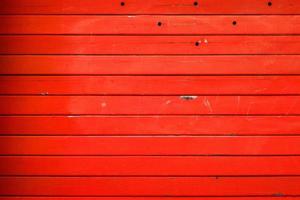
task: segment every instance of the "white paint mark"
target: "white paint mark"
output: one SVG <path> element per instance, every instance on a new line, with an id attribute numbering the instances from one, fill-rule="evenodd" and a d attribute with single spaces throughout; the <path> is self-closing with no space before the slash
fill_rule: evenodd
<path id="1" fill-rule="evenodd" d="M 167 105 L 171 103 L 171 100 L 169 100 L 167 101 L 166 102 Z"/>
<path id="2" fill-rule="evenodd" d="M 255 105 L 255 102 L 250 102 L 250 104 L 248 106 L 246 115 L 249 115 L 251 109 L 254 103 Z"/>
<path id="3" fill-rule="evenodd" d="M 101 103 L 101 107 L 103 107 L 103 108 L 107 106 L 106 102 L 102 102 L 104 103 Z"/>
<path id="4" fill-rule="evenodd" d="M 206 108 L 208 108 L 209 112 L 212 113 L 213 111 L 211 104 L 208 98 L 207 100 L 207 97 L 205 97 L 203 102 Z"/>

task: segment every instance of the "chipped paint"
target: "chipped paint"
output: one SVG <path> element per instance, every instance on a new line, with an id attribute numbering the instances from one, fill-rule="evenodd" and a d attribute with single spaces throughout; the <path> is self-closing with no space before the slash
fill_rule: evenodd
<path id="1" fill-rule="evenodd" d="M 183 100 L 194 100 L 198 98 L 198 96 L 181 96 L 179 97 Z"/>

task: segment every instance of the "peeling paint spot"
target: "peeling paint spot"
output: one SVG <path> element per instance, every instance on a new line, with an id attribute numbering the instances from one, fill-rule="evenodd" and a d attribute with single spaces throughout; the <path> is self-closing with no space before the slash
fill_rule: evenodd
<path id="1" fill-rule="evenodd" d="M 183 100 L 188 100 L 186 101 L 190 100 L 194 100 L 198 98 L 198 96 L 181 96 L 179 97 Z"/>
<path id="2" fill-rule="evenodd" d="M 50 93 L 47 92 L 45 92 L 40 94 L 43 96 L 46 96 Z"/>

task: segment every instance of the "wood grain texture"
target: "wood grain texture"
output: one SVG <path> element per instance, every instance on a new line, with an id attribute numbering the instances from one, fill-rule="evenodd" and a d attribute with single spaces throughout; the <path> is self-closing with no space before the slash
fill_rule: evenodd
<path id="1" fill-rule="evenodd" d="M 93 35 L 89 36 L 51 36 L 47 35 L 37 36 L 28 35 L 26 36 L 0 36 L 0 54 L 74 54 L 78 55 L 87 54 L 112 55 L 120 54 L 125 55 L 174 55 L 178 54 L 191 55 L 203 55 L 212 54 L 216 55 L 229 54 L 236 54 L 240 55 L 249 54 L 299 54 L 299 48 L 300 36 L 297 35 L 293 36 L 205 36 L 201 35 L 197 36 L 97 36 Z"/>
<path id="2" fill-rule="evenodd" d="M 138 74 L 145 75 L 153 74 L 160 75 L 177 75 L 181 74 L 188 75 L 202 75 L 213 74 L 217 75 L 224 74 L 243 75 L 248 74 L 252 75 L 263 74 L 300 74 L 300 55 L 283 55 L 277 56 L 273 55 L 263 56 L 175 56 L 88 56 L 2 56 L 0 58 L 0 74 L 17 74 L 48 75 L 50 74 L 63 75 L 134 75 Z"/>
<path id="3" fill-rule="evenodd" d="M 299 187 L 300 177 L 218 177 L 220 178 L 212 177 L 122 177 L 48 177 L 0 177 L 0 195 L 32 196 L 34 195 L 47 196 L 119 196 L 167 196 L 171 197 L 173 196 L 231 196 L 278 196 L 282 195 L 291 196 L 296 196 L 300 194 Z"/>
<path id="4" fill-rule="evenodd" d="M 0 34 L 132 34 L 137 35 L 144 34 L 148 35 L 155 34 L 214 34 L 247 34 L 300 34 L 300 17 L 296 15 L 278 16 L 174 16 L 158 15 L 118 16 L 69 16 L 65 15 L 61 16 L 53 16 L 35 15 L 23 16 L 6 15 L 0 16 L 0 20 L 2 24 L 0 28 Z"/>
<path id="5" fill-rule="evenodd" d="M 300 89 L 299 84 L 300 80 L 300 76 L 133 76 L 71 76 L 2 76 L 0 79 L 0 93 L 10 95 L 16 94 L 33 95 L 121 95 L 179 95 L 183 96 L 188 95 L 274 95 L 278 94 L 283 95 L 296 95 L 300 94 Z"/>
<path id="6" fill-rule="evenodd" d="M 175 135 L 262 135 L 300 135 L 300 116 L 184 116 L 96 116 L 49 116 L 23 117 L 25 116 L 12 117 L 2 116 L 0 119 L 0 134 L 3 135 L 88 135 Z"/>
<path id="7" fill-rule="evenodd" d="M 118 115 L 122 114 L 127 115 L 295 115 L 300 114 L 300 96 L 193 96 L 189 97 L 181 96 L 0 96 L 0 113 L 3 115 L 68 115 L 72 114 L 77 115 Z"/>
<path id="8" fill-rule="evenodd" d="M 200 157 L 192 156 L 118 156 L 111 157 L 105 156 L 61 156 L 57 157 L 51 156 L 0 156 L 0 162 L 2 163 L 0 167 L 0 175 L 5 176 L 269 176 L 300 175 L 300 156 L 289 156 L 285 157 L 279 156 L 266 157 L 261 156 L 255 157 L 236 156 L 232 157 L 228 156 L 224 157 L 210 156 L 202 156 Z"/>
<path id="9" fill-rule="evenodd" d="M 129 0 L 123 1 L 125 6 L 121 6 L 122 1 L 116 0 L 105 1 L 83 0 L 64 0 L 63 2 L 59 0 L 46 0 L 42 1 L 36 0 L 2 0 L 0 6 L 0 13 L 7 14 L 300 14 L 300 7 L 297 0 L 278 0 L 274 1 L 252 0 L 244 0 L 242 5 L 239 0 L 228 0 L 225 2 L 222 0 L 208 0 L 204 1 L 184 0 L 162 0 L 148 1 L 146 2 L 142 0 Z M 270 5 L 267 3 L 269 2 L 273 3 Z M 197 1 L 197 5 L 193 4 Z"/>

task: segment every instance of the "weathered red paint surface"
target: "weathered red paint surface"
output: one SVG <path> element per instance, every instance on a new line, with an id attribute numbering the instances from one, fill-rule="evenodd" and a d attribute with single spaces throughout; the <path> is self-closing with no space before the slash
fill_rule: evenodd
<path id="1" fill-rule="evenodd" d="M 85 54 L 108 55 L 176 55 L 180 54 L 193 55 L 201 54 L 199 55 L 212 54 L 217 55 L 232 54 L 236 55 L 261 54 L 277 54 L 281 55 L 290 54 L 298 54 L 299 50 L 300 36 L 281 35 L 279 36 L 269 35 L 265 36 L 255 35 L 235 36 L 231 35 L 209 36 L 205 35 L 191 36 L 139 36 L 132 35 L 128 36 L 87 35 L 83 36 L 49 35 L 13 35 L 8 36 L 0 36 L 0 53 L 6 55 L 11 54 L 22 55 L 43 54 L 47 55 L 56 54 L 87 55 Z"/>
<path id="2" fill-rule="evenodd" d="M 300 135 L 300 116 L 230 116 L 182 116 L 158 116 L 154 115 L 144 116 L 136 116 L 120 115 L 112 116 L 100 115 L 92 115 L 83 116 L 79 115 L 59 116 L 0 116 L 1 122 L 0 135 L 77 135 L 81 136 L 86 135 L 171 135 L 246 135 Z"/>
<path id="3" fill-rule="evenodd" d="M 204 1 L 192 0 L 157 0 L 153 1 L 133 0 L 120 1 L 118 0 L 100 1 L 88 0 L 47 0 L 43 1 L 37 0 L 2 0 L 0 12 L 4 14 L 300 14 L 300 8 L 298 0 L 278 0 L 274 1 L 254 0 L 243 0 L 243 4 L 238 0 L 228 0 L 225 2 L 222 0 L 208 0 Z"/>
<path id="4" fill-rule="evenodd" d="M 70 16 L 66 15 L 60 16 L 55 15 L 38 17 L 30 15 L 28 16 L 0 16 L 1 23 L 4 25 L 0 27 L 0 34 L 117 34 L 167 34 L 184 34 L 227 34 L 300 34 L 300 18 L 298 15 L 274 16 L 252 16 L 254 15 L 242 16 L 238 15 L 232 16 L 214 16 L 201 16 L 197 15 L 179 16 L 156 15 L 116 16 L 107 15 L 91 16 Z M 274 23 L 280 24 L 280 26 L 274 26 Z"/>
<path id="5" fill-rule="evenodd" d="M 47 155 L 72 156 L 76 155 L 85 156 L 98 156 L 114 156 L 118 155 L 131 156 L 140 155 L 138 156 L 173 155 L 183 155 L 185 156 L 190 155 L 198 156 L 209 155 L 214 156 L 218 155 L 227 156 L 261 156 L 266 155 L 270 156 L 279 155 L 300 155 L 300 136 L 234 136 L 236 137 L 228 136 L 175 136 L 115 136 L 53 136 L 49 137 L 45 136 L 0 136 L 0 153 L 3 155 Z"/>
<path id="6" fill-rule="evenodd" d="M 5 107 L 0 107 L 0 113 L 8 115 L 45 115 L 49 114 L 54 115 L 138 115 L 223 115 L 300 115 L 300 96 L 0 96 L 0 105 L 8 105 Z M 289 104 L 286 103 L 288 100 Z"/>
<path id="7" fill-rule="evenodd" d="M 1 166 L 0 167 L 0 175 L 5 175 L 16 176 L 20 175 L 33 176 L 43 175 L 48 176 L 252 176 L 269 176 L 284 175 L 289 176 L 300 174 L 300 156 L 288 156 L 284 157 L 280 156 L 204 156 L 150 156 L 112 156 L 114 157 L 101 156 L 13 156 L 0 157 Z"/>
<path id="8" fill-rule="evenodd" d="M 204 0 L 155 0 L 151 1 L 137 0 L 1 0 L 0 8 L 0 200 L 184 200 L 300 200 L 300 92 L 300 2 L 296 0 Z"/>
<path id="9" fill-rule="evenodd" d="M 67 195 L 78 196 L 165 196 L 166 192 L 170 196 L 259 196 L 263 195 L 268 196 L 275 196 L 274 191 L 280 191 L 284 194 L 290 196 L 295 196 L 299 195 L 299 177 L 222 177 L 218 178 L 214 177 L 3 177 L 0 181 L 0 195 L 6 195 L 15 194 L 19 196 L 31 196 L 35 195 L 52 196 L 63 196 Z"/>
<path id="10" fill-rule="evenodd" d="M 190 56 L 185 55 L 179 56 L 102 56 L 82 56 L 62 55 L 58 56 L 52 55 L 44 56 L 46 55 L 38 56 L 31 55 L 23 56 L 11 55 L 5 56 L 1 55 L 0 58 L 1 69 L 0 67 L 0 74 L 25 75 L 114 75 L 254 75 L 299 75 L 300 55 L 251 55 L 235 56 L 231 55 L 217 56 L 198 55 Z M 40 67 L 40 63 L 43 63 L 43 67 Z"/>
<path id="11" fill-rule="evenodd" d="M 5 76 L 1 78 L 2 82 L 0 86 L 0 93 L 8 95 L 61 95 L 177 95 L 178 97 L 188 95 L 192 96 L 211 95 L 300 95 L 300 88 L 298 84 L 300 81 L 300 76 L 223 76 L 90 76 L 53 76 Z"/>

